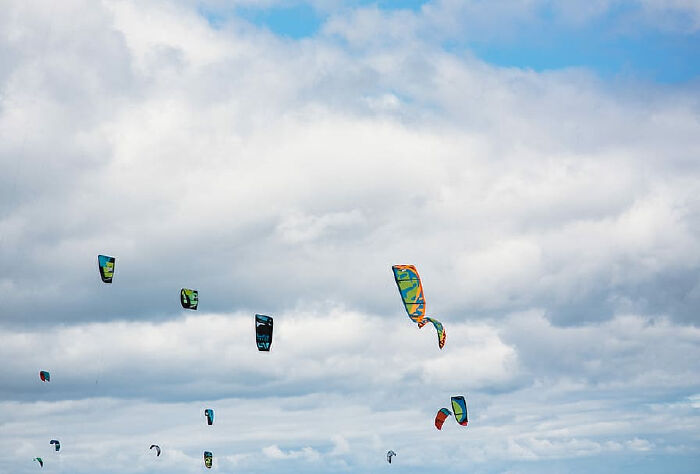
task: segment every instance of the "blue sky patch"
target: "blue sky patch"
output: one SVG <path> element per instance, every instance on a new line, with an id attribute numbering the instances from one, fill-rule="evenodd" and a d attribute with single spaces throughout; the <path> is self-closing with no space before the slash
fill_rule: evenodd
<path id="1" fill-rule="evenodd" d="M 575 67 L 584 67 L 594 70 L 604 78 L 618 75 L 639 77 L 643 79 L 665 83 L 683 82 L 700 76 L 700 33 L 664 32 L 656 29 L 638 27 L 633 32 L 622 28 L 622 24 L 629 28 L 629 18 L 635 11 L 627 5 L 610 10 L 607 15 L 597 19 L 578 29 L 568 28 L 557 22 L 554 13 L 549 9 L 541 9 L 539 17 L 540 23 L 516 26 L 517 31 L 505 40 L 479 41 L 474 39 L 462 41 L 458 39 L 449 43 L 448 49 L 458 45 L 468 48 L 484 61 L 495 65 L 528 68 L 538 71 Z"/>
<path id="2" fill-rule="evenodd" d="M 307 4 L 298 4 L 282 7 L 276 7 L 264 9 L 253 7 L 243 7 L 236 10 L 237 15 L 247 21 L 260 27 L 268 29 L 277 35 L 298 39 L 313 36 L 319 29 L 325 18 L 316 10 L 311 6 Z"/>
<path id="3" fill-rule="evenodd" d="M 217 27 L 224 23 L 226 19 L 234 15 L 259 27 L 267 29 L 278 35 L 298 39 L 312 36 L 318 32 L 324 22 L 328 17 L 328 13 L 314 8 L 311 4 L 300 2 L 289 2 L 282 6 L 261 7 L 253 6 L 247 6 L 230 9 L 214 9 L 200 5 L 199 10 L 200 14 L 206 18 L 212 26 Z M 407 10 L 418 11 L 428 1 L 424 0 L 354 0 L 345 3 L 347 8 L 367 7 L 375 6 L 383 10 Z"/>
<path id="4" fill-rule="evenodd" d="M 488 63 L 500 66 L 526 68 L 538 71 L 577 67 L 589 68 L 604 78 L 619 76 L 638 77 L 643 80 L 670 83 L 684 82 L 700 76 L 700 33 L 665 32 L 649 27 L 630 28 L 630 20 L 638 13 L 635 7 L 624 4 L 611 9 L 604 15 L 579 28 L 568 28 L 558 20 L 556 12 L 546 6 L 540 9 L 535 22 L 501 25 L 509 30 L 507 35 L 490 34 L 488 39 L 482 40 L 469 36 L 469 28 L 465 25 L 465 34 L 443 42 L 445 50 L 469 49 L 478 57 Z M 302 1 L 264 8 L 251 6 L 214 10 L 200 7 L 200 12 L 214 27 L 218 27 L 233 15 L 279 36 L 297 39 L 312 37 L 321 29 L 330 14 Z M 352 0 L 345 3 L 345 8 L 357 8 L 373 6 L 386 10 L 409 9 L 419 13 L 426 0 Z"/>
<path id="5" fill-rule="evenodd" d="M 573 34 L 567 37 L 557 36 L 527 39 L 517 44 L 499 44 L 470 42 L 465 45 L 484 61 L 495 65 L 528 68 L 539 71 L 572 67 L 584 67 L 592 69 L 604 77 L 619 75 L 630 75 L 665 83 L 682 82 L 698 77 L 700 73 L 700 36 L 696 35 L 685 37 L 670 37 L 652 33 L 639 38 L 620 38 L 608 40 L 580 34 Z M 447 45 L 450 50 L 455 47 L 455 42 Z"/>

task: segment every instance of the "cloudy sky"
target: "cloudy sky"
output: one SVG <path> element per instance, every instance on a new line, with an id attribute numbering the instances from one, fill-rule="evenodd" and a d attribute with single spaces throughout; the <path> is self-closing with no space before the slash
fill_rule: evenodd
<path id="1" fill-rule="evenodd" d="M 379 472 L 428 473 L 697 472 L 700 453 L 700 5 L 696 0 L 434 0 L 430 1 L 292 0 L 2 0 L 0 11 L 0 379 L 0 473 L 37 472 L 36 455 L 45 459 L 44 473 L 203 473 L 203 450 L 214 452 L 214 472 Z M 448 344 L 440 352 L 433 328 L 416 329 L 404 311 L 389 267 L 399 263 L 415 263 L 423 278 L 429 313 L 445 323 Z M 448 421 L 441 432 L 432 426 L 436 411 L 460 393 L 468 398 L 469 428 Z M 275 337 L 270 354 L 255 350 L 253 314 L 275 317 Z M 100 283 L 96 255 L 117 256 L 114 284 Z M 200 310 L 185 312 L 178 302 L 182 286 L 200 290 Z M 202 410 L 215 408 L 215 425 L 207 427 Z M 164 450 L 159 459 L 147 449 L 154 442 Z M 38 380 L 41 369 L 51 371 L 51 383 Z M 384 459 L 389 448 L 398 453 L 391 466 Z M 52 438 L 62 441 L 61 453 L 52 452 Z"/>

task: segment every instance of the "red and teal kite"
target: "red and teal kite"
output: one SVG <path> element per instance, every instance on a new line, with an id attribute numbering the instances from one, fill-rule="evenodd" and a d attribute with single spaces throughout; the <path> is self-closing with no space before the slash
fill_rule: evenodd
<path id="1" fill-rule="evenodd" d="M 441 430 L 443 425 L 445 421 L 452 413 L 446 408 L 441 408 L 438 412 L 435 418 L 435 425 L 438 430 Z"/>

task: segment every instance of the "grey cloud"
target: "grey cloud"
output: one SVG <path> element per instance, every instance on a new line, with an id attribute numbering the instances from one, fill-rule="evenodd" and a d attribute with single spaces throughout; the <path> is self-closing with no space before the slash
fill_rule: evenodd
<path id="1" fill-rule="evenodd" d="M 599 393 L 611 389 L 617 390 L 624 389 L 632 391 L 645 386 L 649 398 L 653 393 L 673 391 L 680 387 L 692 386 L 700 382 L 695 375 L 695 359 L 694 352 L 698 350 L 698 329 L 691 326 L 675 326 L 666 319 L 644 319 L 632 316 L 618 317 L 611 321 L 580 327 L 554 327 L 541 314 L 529 313 L 510 317 L 500 334 L 504 341 L 517 348 L 518 359 L 523 370 L 530 373 L 533 378 L 546 377 L 566 377 L 576 384 L 583 380 L 596 386 Z"/>
<path id="2" fill-rule="evenodd" d="M 538 380 L 506 393 L 492 394 L 479 389 L 478 365 L 485 363 L 485 351 L 458 355 L 459 365 L 450 360 L 450 352 L 435 356 L 451 370 L 442 372 L 439 366 L 431 366 L 428 391 L 396 380 L 402 365 L 386 367 L 387 354 L 393 354 L 398 365 L 411 361 L 405 351 L 427 354 L 427 348 L 415 347 L 426 335 L 412 328 L 375 355 L 369 371 L 380 374 L 392 388 L 385 396 L 383 390 L 334 392 L 332 374 L 342 366 L 320 364 L 312 349 L 309 354 L 278 346 L 291 354 L 299 370 L 291 370 L 280 360 L 291 377 L 305 386 L 304 365 L 318 366 L 317 376 L 325 380 L 326 390 L 313 394 L 224 398 L 220 399 L 200 398 L 177 402 L 91 398 L 78 401 L 4 402 L 0 406 L 4 418 L 2 466 L 17 466 L 16 456 L 37 455 L 50 437 L 60 436 L 64 445 L 61 457 L 64 469 L 76 472 L 99 459 L 104 463 L 103 472 L 160 472 L 187 472 L 199 465 L 203 445 L 215 453 L 217 467 L 245 472 L 268 470 L 323 472 L 374 470 L 389 446 L 399 453 L 401 466 L 412 472 L 423 472 L 429 466 L 459 472 L 465 459 L 478 472 L 494 472 L 493 460 L 511 468 L 527 468 L 520 463 L 611 455 L 622 456 L 646 451 L 683 450 L 689 455 L 697 451 L 683 446 L 684 440 L 698 428 L 698 415 L 693 396 L 679 395 L 678 390 L 697 390 L 697 381 L 683 373 L 683 367 L 691 367 L 697 331 L 663 322 L 652 326 L 641 318 L 620 318 L 605 326 L 568 329 L 552 327 L 539 315 L 517 315 L 501 327 L 517 351 L 518 365 L 511 368 Z M 440 433 L 430 426 L 435 412 L 457 391 L 468 396 L 471 424 L 466 430 L 451 422 Z M 453 328 L 449 344 L 458 351 L 482 340 L 485 348 L 498 351 L 497 337 L 489 327 Z M 336 330 L 327 345 L 355 354 L 357 344 L 366 345 L 365 335 L 349 336 Z M 165 451 L 162 464 L 153 464 L 146 447 L 157 441 Z M 201 410 L 209 405 L 218 411 L 214 428 L 207 428 Z M 296 327 L 287 326 L 288 336 L 295 340 L 306 330 L 308 322 L 298 321 Z M 616 367 L 615 379 L 602 383 L 596 378 L 608 366 Z M 192 378 L 201 366 L 180 359 L 180 368 Z M 238 370 L 232 368 L 217 372 L 218 377 L 236 377 Z M 160 344 L 181 344 L 181 340 L 163 335 Z M 199 357 L 198 351 L 185 346 L 185 357 Z M 536 359 L 560 362 L 556 364 L 533 364 Z M 51 384 L 66 384 L 59 374 Z M 161 361 L 149 364 L 154 375 Z M 244 384 L 255 386 L 257 380 L 249 379 Z M 123 356 L 132 349 L 121 346 Z M 486 374 L 495 374 L 492 368 L 484 368 Z M 316 352 L 326 354 L 327 349 L 319 347 Z M 370 318 L 373 327 L 382 324 Z M 669 378 L 656 369 L 663 367 Z M 173 391 L 167 384 L 159 389 Z"/>
<path id="3" fill-rule="evenodd" d="M 434 387 L 447 387 L 462 379 L 450 369 L 462 359 L 480 358 L 481 366 L 471 370 L 470 385 L 487 389 L 508 384 L 513 375 L 514 352 L 501 342 L 492 327 L 451 324 L 451 338 L 469 343 L 468 348 L 439 352 L 433 328 L 416 331 L 407 318 L 398 326 L 381 318 L 336 309 L 328 313 L 275 313 L 275 338 L 271 354 L 260 353 L 255 349 L 253 313 L 228 317 L 205 315 L 174 319 L 159 323 L 125 322 L 52 327 L 40 332 L 3 333 L 5 357 L 14 354 L 19 363 L 4 369 L 7 383 L 0 392 L 5 399 L 71 399 L 104 396 L 165 400 L 189 400 L 206 397 L 214 399 L 231 397 L 290 396 L 308 393 L 353 393 L 360 386 L 385 391 L 387 384 L 398 383 L 411 387 L 412 397 L 430 392 Z M 38 377 L 38 370 L 49 370 L 53 377 L 50 383 L 42 383 Z M 416 358 L 417 346 L 431 356 Z M 377 362 L 383 360 L 381 371 Z"/>

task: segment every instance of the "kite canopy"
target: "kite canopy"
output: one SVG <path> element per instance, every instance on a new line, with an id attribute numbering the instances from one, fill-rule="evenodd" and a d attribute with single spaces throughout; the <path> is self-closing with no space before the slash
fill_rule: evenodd
<path id="1" fill-rule="evenodd" d="M 112 283 L 114 273 L 115 263 L 115 257 L 113 257 L 102 255 L 98 255 L 98 265 L 101 278 L 104 283 Z"/>
<path id="2" fill-rule="evenodd" d="M 43 462 L 42 458 L 38 457 L 34 458 L 33 460 L 38 462 L 43 469 Z"/>
<path id="3" fill-rule="evenodd" d="M 393 450 L 389 450 L 386 456 L 388 463 L 391 463 L 392 461 L 392 457 L 395 456 L 396 456 L 396 454 Z"/>
<path id="4" fill-rule="evenodd" d="M 54 439 L 50 441 L 50 445 L 55 445 L 55 450 L 57 453 L 60 449 L 60 442 L 57 440 Z"/>
<path id="5" fill-rule="evenodd" d="M 160 456 L 161 452 L 161 448 L 158 445 L 152 444 L 149 449 L 156 449 L 157 457 Z"/>
<path id="6" fill-rule="evenodd" d="M 272 342 L 273 328 L 273 318 L 265 315 L 255 314 L 256 338 L 256 344 L 259 351 L 269 351 Z"/>
<path id="7" fill-rule="evenodd" d="M 443 425 L 445 421 L 452 413 L 446 408 L 441 408 L 437 413 L 436 417 L 435 418 L 435 425 L 438 430 L 441 430 Z"/>
<path id="8" fill-rule="evenodd" d="M 182 288 L 180 294 L 181 304 L 184 309 L 188 309 L 197 310 L 198 302 L 198 291 L 190 289 Z"/>
<path id="9" fill-rule="evenodd" d="M 205 416 L 207 419 L 207 421 L 208 425 L 212 425 L 214 421 L 214 411 L 215 410 L 207 408 L 209 409 L 205 409 Z"/>
<path id="10" fill-rule="evenodd" d="M 468 422 L 467 415 L 467 407 L 465 398 L 462 396 L 452 396 L 451 401 L 453 410 L 456 420 L 459 424 L 463 426 L 467 426 Z"/>
<path id="11" fill-rule="evenodd" d="M 47 371 L 42 370 L 39 374 L 40 375 L 40 379 L 44 382 L 50 382 L 50 373 Z"/>
<path id="12" fill-rule="evenodd" d="M 424 323 L 428 322 L 432 323 L 436 330 L 438 339 L 438 343 L 440 350 L 444 347 L 446 340 L 446 333 L 443 326 L 441 322 L 429 317 L 424 318 Z"/>
<path id="13" fill-rule="evenodd" d="M 420 278 L 415 266 L 411 265 L 395 265 L 391 267 L 404 305 L 407 313 L 413 322 L 421 324 L 425 315 L 426 307 L 422 285 Z"/>
<path id="14" fill-rule="evenodd" d="M 440 350 L 444 347 L 446 340 L 446 333 L 441 322 L 426 316 L 426 303 L 420 277 L 414 265 L 393 265 L 392 269 L 405 309 L 408 315 L 413 322 L 417 323 L 419 328 L 421 328 L 430 322 L 436 328 L 438 339 L 438 343 Z"/>
<path id="15" fill-rule="evenodd" d="M 211 468 L 212 466 L 213 457 L 212 453 L 208 451 L 204 451 L 204 461 L 205 465 L 207 468 Z"/>

